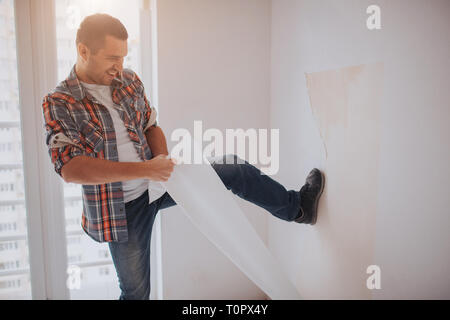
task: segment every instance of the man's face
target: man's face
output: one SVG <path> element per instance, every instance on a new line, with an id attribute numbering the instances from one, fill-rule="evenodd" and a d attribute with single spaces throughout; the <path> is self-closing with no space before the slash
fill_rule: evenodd
<path id="1" fill-rule="evenodd" d="M 106 85 L 111 85 L 113 79 L 119 76 L 123 69 L 123 61 L 128 53 L 127 44 L 127 40 L 121 40 L 108 35 L 105 38 L 103 47 L 98 50 L 94 55 L 92 52 L 87 53 L 85 73 L 89 80 L 97 84 Z"/>

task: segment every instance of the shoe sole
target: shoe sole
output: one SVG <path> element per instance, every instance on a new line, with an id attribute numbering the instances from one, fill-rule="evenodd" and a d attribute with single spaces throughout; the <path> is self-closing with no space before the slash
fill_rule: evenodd
<path id="1" fill-rule="evenodd" d="M 321 188 L 318 195 L 315 200 L 313 213 L 314 212 L 310 225 L 312 225 L 316 224 L 317 219 L 317 215 L 318 203 L 324 188 L 325 182 L 325 177 L 323 173 L 319 170 L 322 180 Z"/>

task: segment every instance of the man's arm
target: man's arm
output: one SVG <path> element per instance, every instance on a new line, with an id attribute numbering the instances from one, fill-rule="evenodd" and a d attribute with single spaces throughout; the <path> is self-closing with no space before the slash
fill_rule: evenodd
<path id="1" fill-rule="evenodd" d="M 149 101 L 146 96 L 144 87 L 142 82 L 136 73 L 135 75 L 136 87 L 139 88 L 138 90 L 141 94 L 144 101 L 144 110 L 145 108 L 144 117 L 143 129 L 146 137 L 147 143 L 151 150 L 153 157 L 155 157 L 161 154 L 168 155 L 167 145 L 165 136 L 161 128 L 157 124 L 156 118 L 157 116 L 157 110 L 150 105 Z"/>
<path id="2" fill-rule="evenodd" d="M 138 179 L 147 179 L 155 181 L 167 181 L 172 171 L 175 163 L 162 154 L 149 160 L 142 162 L 117 162 L 103 159 L 93 158 L 86 156 L 78 156 L 73 158 L 61 168 L 61 175 L 66 182 L 87 185 L 94 185 Z"/>
<path id="3" fill-rule="evenodd" d="M 65 182 L 87 185 L 95 185 L 136 179 L 149 178 L 151 174 L 151 168 L 148 162 L 118 162 L 102 159 L 94 158 L 86 156 L 76 156 L 61 168 L 61 175 Z"/>
<path id="4" fill-rule="evenodd" d="M 150 126 L 145 133 L 146 139 L 154 157 L 161 154 L 168 155 L 168 152 L 166 140 L 165 136 L 162 130 L 159 126 Z"/>

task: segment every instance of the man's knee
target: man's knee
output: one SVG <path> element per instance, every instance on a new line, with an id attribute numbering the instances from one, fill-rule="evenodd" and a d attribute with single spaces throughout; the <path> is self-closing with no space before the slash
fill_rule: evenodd
<path id="1" fill-rule="evenodd" d="M 237 156 L 233 154 L 227 154 L 219 157 L 215 157 L 212 163 L 212 166 L 228 190 L 229 189 L 233 189 L 234 184 L 238 184 L 239 182 L 242 168 L 238 165 L 242 160 Z"/>

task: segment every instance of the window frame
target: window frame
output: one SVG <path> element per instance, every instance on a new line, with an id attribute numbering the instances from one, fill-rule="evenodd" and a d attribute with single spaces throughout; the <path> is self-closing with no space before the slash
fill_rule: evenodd
<path id="1" fill-rule="evenodd" d="M 142 75 L 141 76 L 147 96 L 150 95 L 150 103 L 158 109 L 158 54 L 157 21 L 157 8 L 158 0 L 142 0 L 142 4 L 140 12 L 140 24 L 139 28 L 141 43 L 141 60 L 140 62 Z M 151 295 L 152 299 L 163 300 L 163 277 L 162 254 L 162 216 L 158 214 L 155 219 L 152 232 L 151 247 L 151 252 L 154 252 L 151 256 L 151 286 L 152 284 Z M 159 112 L 157 112 L 157 121 L 159 121 Z M 149 39 L 149 41 L 144 41 L 144 39 Z M 143 57 L 147 57 L 145 60 Z"/>

